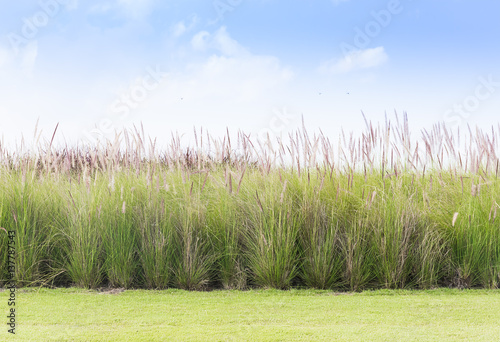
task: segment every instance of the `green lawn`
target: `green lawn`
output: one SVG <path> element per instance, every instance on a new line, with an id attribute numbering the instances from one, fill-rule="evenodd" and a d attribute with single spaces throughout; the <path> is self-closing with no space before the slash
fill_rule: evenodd
<path id="1" fill-rule="evenodd" d="M 325 291 L 300 290 L 282 291 L 277 290 L 188 292 L 180 290 L 150 291 L 143 290 L 109 293 L 75 289 L 50 290 L 46 289 L 18 289 L 17 294 L 17 333 L 15 337 L 7 333 L 7 291 L 0 292 L 0 304 L 3 320 L 0 340 L 43 341 L 393 341 L 500 341 L 500 290 L 485 290 L 380 291 L 341 294 Z"/>

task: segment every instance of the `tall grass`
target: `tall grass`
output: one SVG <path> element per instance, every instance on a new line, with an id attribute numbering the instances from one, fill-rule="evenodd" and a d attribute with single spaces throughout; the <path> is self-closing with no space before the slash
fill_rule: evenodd
<path id="1" fill-rule="evenodd" d="M 174 284 L 181 288 L 191 290 L 200 290 L 206 288 L 209 284 L 211 279 L 212 265 L 215 261 L 216 256 L 213 252 L 210 230 L 205 226 L 205 209 L 199 202 L 194 199 L 188 199 L 183 203 L 179 203 L 177 210 L 176 234 L 177 248 L 176 259 L 174 267 Z"/>
<path id="2" fill-rule="evenodd" d="M 134 211 L 134 191 L 124 191 L 124 187 L 119 193 L 113 187 L 114 180 L 112 179 L 109 187 L 111 188 L 108 193 L 109 198 L 99 208 L 100 211 L 98 224 L 102 232 L 103 249 L 105 254 L 105 262 L 103 266 L 107 275 L 110 286 L 123 287 L 128 288 L 133 284 L 138 268 L 138 258 L 136 254 L 139 252 L 138 245 L 138 234 L 136 214 Z"/>
<path id="3" fill-rule="evenodd" d="M 100 224 L 100 217 L 102 214 L 102 205 L 96 201 L 100 195 L 99 190 L 89 185 L 87 189 L 80 189 L 69 192 L 66 198 L 67 206 L 66 216 L 60 221 L 60 234 L 64 236 L 61 248 L 66 256 L 63 261 L 65 269 L 69 278 L 74 285 L 82 287 L 91 288 L 97 287 L 102 281 L 104 276 L 104 249 L 102 237 L 102 233 L 103 228 Z"/>
<path id="4" fill-rule="evenodd" d="M 138 258 L 143 275 L 143 284 L 148 288 L 153 288 L 160 289 L 168 287 L 172 279 L 172 270 L 175 250 L 174 227 L 172 220 L 172 216 L 167 207 L 165 198 L 158 198 L 158 192 L 151 199 L 142 204 L 139 204 L 137 210 L 137 225 L 139 237 L 139 243 Z"/>
<path id="5" fill-rule="evenodd" d="M 322 189 L 325 179 L 321 177 L 321 182 L 317 182 L 313 187 L 304 182 L 303 186 L 303 195 L 302 210 L 304 218 L 304 225 L 299 234 L 302 248 L 304 254 L 302 270 L 302 276 L 305 286 L 321 289 L 329 289 L 335 287 L 342 287 L 342 273 L 345 266 L 344 259 L 341 252 L 341 232 L 334 216 L 334 209 L 331 202 L 326 200 L 317 195 L 323 195 Z"/>
<path id="6" fill-rule="evenodd" d="M 247 263 L 243 251 L 243 230 L 240 224 L 241 209 L 244 209 L 244 203 L 239 203 L 233 199 L 238 191 L 236 182 L 234 190 L 232 189 L 233 175 L 225 173 L 228 184 L 222 184 L 226 180 L 219 179 L 219 186 L 214 186 L 215 184 L 208 185 L 204 182 L 205 187 L 203 190 L 207 195 L 207 225 L 213 233 L 215 245 L 214 246 L 218 256 L 216 262 L 216 269 L 218 269 L 218 280 L 224 289 L 245 289 L 248 283 L 246 267 Z M 207 180 L 210 175 L 208 173 L 203 177 Z M 243 171 L 239 177 L 241 180 L 244 175 Z"/>
<path id="7" fill-rule="evenodd" d="M 16 231 L 16 279 L 24 285 L 71 285 L 92 288 L 103 286 L 157 288 L 175 287 L 193 290 L 214 288 L 241 289 L 257 286 L 283 289 L 298 286 L 326 289 L 407 288 L 430 288 L 438 286 L 499 288 L 500 284 L 500 222 L 497 216 L 500 201 L 499 160 L 499 130 L 487 134 L 479 130 L 465 134 L 437 125 L 417 139 L 412 139 L 406 119 L 377 126 L 367 122 L 367 131 L 357 138 L 342 133 L 336 146 L 322 134 L 310 136 L 304 128 L 289 135 L 289 141 L 256 141 L 241 132 L 235 141 L 228 135 L 219 140 L 195 132 L 195 146 L 183 150 L 179 136 L 173 136 L 170 146 L 162 152 L 139 131 L 126 131 L 115 139 L 98 146 L 54 148 L 53 141 L 39 143 L 34 150 L 9 151 L 0 145 L 0 227 Z M 0 229 L 0 285 L 7 280 L 7 235 Z"/>
<path id="8" fill-rule="evenodd" d="M 256 191 L 254 197 L 247 200 L 255 202 L 248 205 L 247 219 L 243 227 L 249 267 L 251 274 L 256 284 L 260 286 L 285 289 L 290 287 L 299 270 L 300 257 L 297 241 L 301 222 L 300 211 L 294 211 L 289 197 L 280 202 L 279 193 L 266 189 L 260 193 Z"/>
<path id="9" fill-rule="evenodd" d="M 29 165 L 23 164 L 21 172 L 3 174 L 0 185 L 2 194 L 1 226 L 16 232 L 14 241 L 15 251 L 15 276 L 20 285 L 34 285 L 48 281 L 46 272 L 49 247 L 52 237 L 49 213 L 53 210 L 49 196 L 52 191 L 52 185 L 50 180 L 35 180 L 35 175 L 32 170 L 28 170 Z M 3 265 L 6 265 L 6 257 L 7 243 L 5 238 L 2 248 L 2 255 L 0 259 L 4 261 Z"/>

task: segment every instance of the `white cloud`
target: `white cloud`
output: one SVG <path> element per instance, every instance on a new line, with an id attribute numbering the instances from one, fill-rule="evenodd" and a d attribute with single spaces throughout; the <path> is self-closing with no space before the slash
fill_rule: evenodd
<path id="1" fill-rule="evenodd" d="M 246 49 L 242 46 L 235 40 L 231 38 L 227 32 L 225 27 L 221 27 L 215 34 L 214 39 L 214 43 L 215 47 L 223 53 L 223 54 L 233 56 L 231 55 L 245 54 L 247 53 Z"/>
<path id="2" fill-rule="evenodd" d="M 320 70 L 333 73 L 346 73 L 354 70 L 374 68 L 383 64 L 388 60 L 388 56 L 385 51 L 384 47 L 376 47 L 376 48 L 353 51 L 341 59 L 337 59 L 331 60 L 323 64 L 320 68 Z"/>
<path id="3" fill-rule="evenodd" d="M 222 97 L 232 101 L 249 101 L 257 99 L 276 87 L 288 82 L 293 76 L 293 72 L 288 68 L 282 66 L 278 58 L 272 56 L 254 55 L 230 36 L 225 27 L 222 27 L 212 34 L 206 31 L 201 31 L 194 35 L 191 41 L 191 47 L 198 51 L 211 53 L 204 62 L 189 65 L 187 74 L 179 76 L 173 83 L 169 82 L 171 86 L 170 92 L 175 92 L 182 96 L 193 99 L 197 99 L 201 103 L 205 100 L 211 102 L 216 97 L 218 102 Z"/>
<path id="4" fill-rule="evenodd" d="M 237 101 L 252 101 L 266 95 L 266 93 L 279 85 L 287 82 L 293 77 L 293 73 L 288 69 L 281 66 L 277 58 L 270 56 L 263 56 L 250 55 L 243 57 L 211 56 L 197 71 L 194 79 L 202 88 L 197 90 L 205 94 L 205 96 L 210 96 L 223 97 Z"/>
<path id="5" fill-rule="evenodd" d="M 248 51 L 229 35 L 225 27 L 221 27 L 213 35 L 206 31 L 202 31 L 193 36 L 191 41 L 191 45 L 193 49 L 202 51 L 210 48 L 215 50 L 226 56 L 247 55 Z"/>
<path id="6" fill-rule="evenodd" d="M 181 21 L 174 25 L 173 32 L 174 37 L 179 37 L 185 33 L 187 29 L 185 25 L 184 21 Z"/>
<path id="7" fill-rule="evenodd" d="M 193 36 L 193 37 L 191 41 L 191 45 L 194 50 L 203 51 L 207 49 L 209 44 L 209 41 L 208 41 L 211 36 L 207 31 L 202 31 Z"/>
<path id="8" fill-rule="evenodd" d="M 193 29 L 199 21 L 197 15 L 192 15 L 189 21 L 190 22 L 186 24 L 184 20 L 179 22 L 174 25 L 173 30 L 173 34 L 175 38 L 177 38 L 181 36 L 185 33 Z"/>
<path id="9" fill-rule="evenodd" d="M 250 54 L 243 56 L 223 56 L 219 54 L 214 54 L 201 62 L 190 64 L 185 70 L 170 74 L 159 87 L 148 95 L 148 99 L 132 112 L 128 121 L 122 123 L 128 127 L 143 121 L 148 132 L 153 136 L 163 137 L 170 129 L 182 132 L 191 132 L 193 126 L 201 127 L 217 135 L 223 133 L 226 126 L 232 133 L 241 128 L 248 133 L 257 132 L 268 124 L 270 110 L 284 98 L 283 94 L 290 88 L 293 77 L 292 71 L 281 64 L 278 58 L 271 56 L 261 56 Z M 168 142 L 164 140 L 160 143 Z"/>

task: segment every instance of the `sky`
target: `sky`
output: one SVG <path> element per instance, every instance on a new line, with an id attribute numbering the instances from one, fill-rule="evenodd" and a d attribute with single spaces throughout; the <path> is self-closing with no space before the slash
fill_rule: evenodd
<path id="1" fill-rule="evenodd" d="M 192 137 L 194 128 L 217 136 L 242 131 L 256 138 L 285 136 L 302 125 L 302 119 L 309 132 L 322 132 L 335 140 L 341 130 L 358 133 L 365 128 L 364 117 L 375 124 L 407 113 L 412 133 L 418 136 L 420 131 L 441 122 L 452 128 L 478 127 L 488 129 L 498 124 L 500 103 L 500 2 L 488 0 L 380 0 L 368 1 L 342 0 L 208 0 L 201 1 L 119 0 L 92 1 L 72 0 L 12 1 L 0 0 L 0 135 L 6 145 L 13 146 L 22 139 L 31 140 L 36 124 L 49 139 L 58 124 L 57 138 L 67 143 L 94 143 L 98 140 L 113 139 L 116 132 L 142 126 L 146 134 L 162 143 L 169 143 L 172 131 Z"/>

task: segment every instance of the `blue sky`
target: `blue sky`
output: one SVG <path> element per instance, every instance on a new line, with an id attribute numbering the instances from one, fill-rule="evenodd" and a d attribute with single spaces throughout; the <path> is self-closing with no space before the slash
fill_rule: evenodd
<path id="1" fill-rule="evenodd" d="M 454 128 L 466 129 L 468 124 L 486 129 L 497 124 L 500 111 L 500 3 L 494 1 L 430 0 L 349 1 L 345 0 L 238 0 L 194 1 L 124 0 L 91 1 L 73 0 L 11 1 L 1 0 L 0 29 L 0 131 L 5 141 L 12 142 L 31 137 L 37 120 L 47 136 L 59 122 L 59 136 L 69 142 L 93 142 L 97 137 L 112 138 L 115 131 L 142 123 L 147 134 L 167 143 L 171 131 L 191 134 L 193 126 L 202 127 L 216 136 L 224 134 L 226 127 L 232 132 L 243 131 L 254 136 L 279 136 L 297 128 L 303 116 L 307 128 L 315 132 L 320 130 L 336 139 L 341 126 L 348 131 L 358 132 L 365 126 L 361 111 L 373 122 L 381 122 L 397 113 L 407 112 L 411 127 L 417 136 L 421 130 L 441 121 Z"/>

